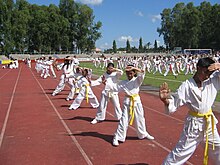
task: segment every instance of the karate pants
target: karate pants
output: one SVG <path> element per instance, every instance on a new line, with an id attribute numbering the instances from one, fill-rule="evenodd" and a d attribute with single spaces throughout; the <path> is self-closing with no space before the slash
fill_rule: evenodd
<path id="1" fill-rule="evenodd" d="M 188 133 L 187 129 L 184 129 L 179 140 L 179 141 L 175 147 L 169 154 L 166 158 L 163 163 L 163 165 L 181 165 L 185 163 L 192 155 L 196 149 L 200 142 L 205 142 L 205 136 L 204 132 L 206 131 L 191 131 L 190 134 Z M 217 130 L 215 126 L 214 133 L 214 140 L 215 150 L 212 149 L 213 139 L 213 137 L 211 127 L 209 127 L 208 137 L 209 141 L 209 149 L 208 151 L 209 159 L 212 159 L 215 164 L 216 165 L 220 165 L 220 138 Z M 186 128 L 188 127 L 183 127 Z"/>
<path id="2" fill-rule="evenodd" d="M 66 82 L 69 86 L 71 90 L 70 91 L 68 97 L 69 99 L 73 99 L 75 92 L 75 90 L 73 80 L 75 78 L 65 78 L 65 76 L 63 73 L 60 78 L 60 81 L 58 85 L 54 91 L 53 90 L 53 94 L 55 94 L 55 95 L 59 93 L 64 89 L 65 85 Z"/>
<path id="3" fill-rule="evenodd" d="M 141 103 L 138 103 L 134 108 L 134 123 L 133 123 L 135 127 L 138 138 L 141 139 L 145 138 L 148 134 L 146 130 L 145 119 L 144 115 L 144 111 Z M 120 141 L 123 142 L 125 141 L 128 127 L 130 118 L 131 117 L 129 113 L 130 110 L 129 105 L 125 105 L 124 103 L 122 111 L 122 116 L 118 125 L 118 127 L 115 133 L 115 138 Z"/>
<path id="4" fill-rule="evenodd" d="M 102 93 L 101 96 L 100 104 L 97 111 L 96 118 L 97 120 L 101 120 L 99 121 L 105 120 L 106 114 L 107 105 L 109 100 L 110 99 L 110 100 L 114 106 L 115 110 L 115 117 L 118 121 L 120 119 L 122 115 L 122 111 L 121 110 L 119 101 L 118 94 L 111 94 L 111 98 L 108 98 L 110 97 L 106 96 L 106 93 Z"/>
<path id="5" fill-rule="evenodd" d="M 83 101 L 86 96 L 86 89 L 85 87 L 81 87 L 80 90 L 79 94 L 77 96 L 74 100 L 70 107 L 72 109 L 76 110 L 80 106 L 82 101 Z M 92 91 L 90 87 L 89 88 L 88 95 L 89 101 L 90 103 L 93 108 L 97 108 L 99 105 L 98 99 L 97 98 Z"/>

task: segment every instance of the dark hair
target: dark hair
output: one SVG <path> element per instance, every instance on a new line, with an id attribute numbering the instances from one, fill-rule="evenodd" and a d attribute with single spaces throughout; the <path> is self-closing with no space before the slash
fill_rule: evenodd
<path id="1" fill-rule="evenodd" d="M 126 66 L 130 66 L 134 67 L 134 65 L 133 64 L 129 64 Z"/>
<path id="2" fill-rule="evenodd" d="M 107 68 L 111 66 L 114 67 L 114 64 L 112 63 L 108 63 Z"/>
<path id="3" fill-rule="evenodd" d="M 211 64 L 215 63 L 215 61 L 209 57 L 204 57 L 206 58 L 200 58 L 197 64 L 197 67 L 203 67 L 208 68 Z"/>
<path id="4" fill-rule="evenodd" d="M 135 70 L 131 70 L 135 73 L 134 77 L 137 77 L 137 74 Z M 131 64 L 126 65 L 128 66 L 135 67 L 133 66 L 135 65 Z"/>
<path id="5" fill-rule="evenodd" d="M 82 72 L 84 77 L 88 77 L 87 76 L 89 72 L 89 69 L 86 68 L 85 70 L 84 68 Z"/>

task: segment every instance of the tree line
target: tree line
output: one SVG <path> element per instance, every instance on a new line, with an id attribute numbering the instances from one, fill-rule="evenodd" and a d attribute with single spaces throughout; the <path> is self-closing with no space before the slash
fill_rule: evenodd
<path id="1" fill-rule="evenodd" d="M 95 22 L 94 19 L 93 10 L 86 5 L 78 3 L 73 0 L 60 0 L 59 6 L 52 4 L 48 6 L 43 5 L 41 6 L 34 4 L 30 4 L 25 0 L 16 0 L 16 2 L 13 0 L 0 0 L 0 52 L 6 54 L 13 52 L 28 52 L 51 53 L 60 51 L 73 52 L 73 51 L 88 52 L 95 48 L 95 42 L 101 37 L 101 33 L 99 31 L 102 25 L 101 21 Z"/>
<path id="2" fill-rule="evenodd" d="M 166 51 L 164 47 L 162 46 L 158 46 L 157 40 L 155 40 L 153 46 L 151 42 L 147 42 L 146 44 L 143 44 L 143 40 L 140 36 L 139 43 L 138 47 L 134 46 L 131 46 L 130 42 L 128 39 L 126 42 L 126 47 L 123 47 L 117 48 L 117 45 L 116 40 L 113 40 L 112 46 L 113 47 L 105 50 L 104 49 L 104 53 L 115 53 L 119 52 L 134 53 L 141 53 L 158 52 L 164 52 Z"/>
<path id="3" fill-rule="evenodd" d="M 211 5 L 210 2 L 204 1 L 198 6 L 194 6 L 193 1 L 187 4 L 181 3 L 177 3 L 172 9 L 168 8 L 164 9 L 161 14 L 161 27 L 157 29 L 157 32 L 162 35 L 167 49 L 173 49 L 174 47 L 191 48 L 208 48 L 216 50 L 220 50 L 220 4 Z"/>

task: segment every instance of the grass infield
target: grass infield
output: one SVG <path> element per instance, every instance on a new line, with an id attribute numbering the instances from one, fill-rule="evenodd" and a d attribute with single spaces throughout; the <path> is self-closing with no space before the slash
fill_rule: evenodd
<path id="1" fill-rule="evenodd" d="M 192 74 L 184 75 L 184 72 L 182 72 L 176 77 L 171 74 L 173 73 L 167 73 L 169 74 L 165 77 L 162 75 L 158 73 L 154 74 L 153 73 L 149 73 L 147 72 L 144 80 L 143 85 L 146 85 L 155 87 L 159 88 L 159 87 L 163 82 L 167 82 L 172 92 L 175 92 L 178 87 L 179 87 L 181 83 L 187 79 L 191 78 L 193 76 Z M 93 70 L 93 74 L 101 76 L 105 71 L 105 67 L 104 69 L 100 68 L 96 68 L 92 62 L 81 62 L 80 65 L 81 67 L 85 67 L 90 68 Z M 220 94 L 218 91 L 218 94 L 216 98 L 216 101 L 220 102 Z M 124 73 L 123 76 L 122 75 L 121 80 L 125 80 L 126 79 L 126 75 Z"/>

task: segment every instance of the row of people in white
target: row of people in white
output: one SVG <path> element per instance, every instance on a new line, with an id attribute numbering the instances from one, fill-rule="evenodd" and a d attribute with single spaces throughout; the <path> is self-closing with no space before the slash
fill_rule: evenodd
<path id="1" fill-rule="evenodd" d="M 149 55 L 143 56 L 127 56 L 118 57 L 116 61 L 117 65 L 117 68 L 122 69 L 123 69 L 129 64 L 133 64 L 135 67 L 142 68 L 144 65 L 145 67 L 149 73 L 151 72 L 155 74 L 155 73 L 159 72 L 161 74 L 165 76 L 167 76 L 170 71 L 174 76 L 176 76 L 182 72 L 186 75 L 195 73 L 196 69 L 196 65 L 201 55 L 197 54 L 198 55 L 184 54 L 179 54 L 175 55 L 168 55 L 164 56 L 160 55 L 150 56 Z M 220 54 L 216 53 L 211 55 L 214 59 L 218 61 Z M 98 60 L 100 64 L 103 60 Z M 104 59 L 103 62 L 102 67 L 104 64 Z M 96 61 L 95 59 L 92 61 Z"/>
<path id="2" fill-rule="evenodd" d="M 176 146 L 163 162 L 164 165 L 173 164 L 177 165 L 182 164 L 188 160 L 193 153 L 200 142 L 206 138 L 207 140 L 206 147 L 208 144 L 214 144 L 215 150 L 211 149 L 212 145 L 209 145 L 205 150 L 204 164 L 207 164 L 208 158 L 207 150 L 208 152 L 208 149 L 216 165 L 220 164 L 220 138 L 216 126 L 217 120 L 211 110 L 214 101 L 218 90 L 220 89 L 220 80 L 219 71 L 217 71 L 211 76 L 212 72 L 216 70 L 220 70 L 220 64 L 213 61 L 208 58 L 199 60 L 197 67 L 197 71 L 193 77 L 182 84 L 175 94 L 170 97 L 170 91 L 167 84 L 165 82 L 160 88 L 160 97 L 166 106 L 167 113 L 175 112 L 177 108 L 185 104 L 189 106 L 189 114 L 186 119 L 183 132 L 177 145 Z M 125 80 L 118 82 L 118 78 L 122 75 L 122 71 L 114 68 L 114 65 L 109 65 L 111 72 L 107 72 L 97 80 L 93 82 L 85 78 L 89 71 L 85 72 L 79 80 L 79 86 L 81 83 L 81 93 L 76 98 L 70 107 L 70 109 L 77 109 L 82 101 L 86 97 L 94 101 L 91 102 L 93 107 L 99 106 L 96 117 L 91 123 L 95 124 L 101 121 L 105 120 L 106 107 L 101 108 L 101 104 L 105 103 L 106 106 L 109 99 L 115 98 L 119 97 L 112 97 L 112 94 L 117 96 L 117 93 L 122 91 L 126 94 L 123 102 L 122 110 L 120 113 L 120 108 L 117 108 L 117 104 L 113 103 L 116 113 L 116 118 L 120 120 L 112 142 L 114 146 L 118 146 L 120 142 L 125 142 L 128 125 L 134 122 L 138 138 L 142 139 L 144 138 L 152 140 L 155 138 L 147 132 L 145 122 L 144 113 L 139 94 L 139 88 L 143 81 L 145 74 L 145 69 L 142 70 L 132 66 L 127 66 L 126 69 L 127 80 Z M 93 85 L 105 84 L 102 94 L 100 105 L 99 104 L 89 85 L 90 83 Z M 113 76 L 116 80 L 112 80 Z M 111 89 L 113 93 L 109 92 Z M 116 101 L 120 101 L 115 99 Z"/>
<path id="3" fill-rule="evenodd" d="M 1 67 L 4 68 L 15 69 L 19 68 L 19 63 L 17 59 L 13 59 L 15 60 L 10 60 L 12 61 L 8 64 L 5 64 Z"/>
<path id="4" fill-rule="evenodd" d="M 50 71 L 51 73 L 52 74 L 54 78 L 56 78 L 56 74 L 54 70 L 53 64 L 55 61 L 55 59 L 52 59 L 51 55 L 47 60 L 46 57 L 42 57 L 38 59 L 36 59 L 36 63 L 35 68 L 39 74 L 40 73 L 41 73 L 41 77 L 45 79 L 50 76 Z"/>
<path id="5" fill-rule="evenodd" d="M 139 92 L 139 88 L 143 81 L 145 75 L 145 71 L 128 65 L 126 72 L 128 79 L 129 80 L 118 82 L 123 73 L 123 71 L 119 69 L 114 68 L 114 64 L 110 62 L 107 66 L 107 71 L 100 77 L 96 80 L 90 81 L 87 77 L 90 69 L 80 69 L 82 75 L 80 77 L 76 83 L 80 89 L 79 93 L 69 108 L 69 110 L 75 110 L 79 108 L 83 100 L 87 98 L 93 108 L 97 108 L 97 113 L 95 118 L 91 122 L 92 125 L 105 120 L 106 114 L 107 104 L 110 99 L 113 104 L 115 109 L 115 115 L 116 119 L 120 121 L 118 128 L 115 134 L 115 138 L 113 140 L 113 146 L 119 146 L 118 140 L 125 142 L 126 134 L 129 122 L 135 120 L 135 127 L 137 130 L 138 137 L 141 139 L 146 138 L 151 140 L 155 138 L 149 134 L 146 130 L 145 122 L 144 113 L 140 98 L 138 94 Z M 104 83 L 104 89 L 102 90 L 100 104 L 99 103 L 90 86 L 95 86 Z M 124 106 L 122 111 L 120 106 L 118 94 L 119 91 L 124 91 L 126 94 L 125 101 L 123 102 Z M 130 103 L 133 103 L 132 110 L 133 114 L 131 115 L 129 112 L 130 108 Z M 144 72 L 139 75 L 135 77 L 136 73 L 140 72 Z"/>

